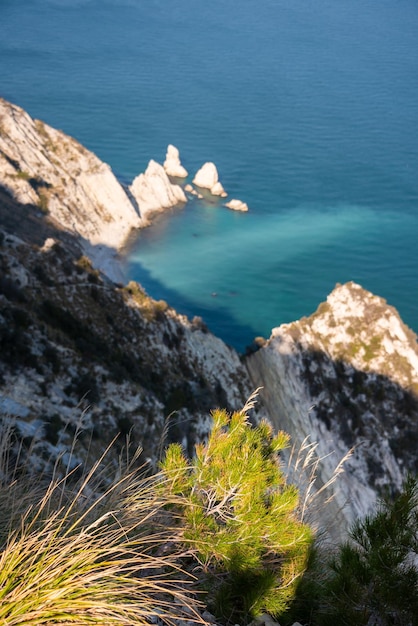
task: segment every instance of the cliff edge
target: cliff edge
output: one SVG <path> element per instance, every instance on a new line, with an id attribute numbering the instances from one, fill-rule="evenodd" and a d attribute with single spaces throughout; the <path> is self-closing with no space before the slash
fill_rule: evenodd
<path id="1" fill-rule="evenodd" d="M 407 472 L 418 472 L 418 348 L 416 335 L 404 325 L 396 310 L 379 297 L 352 282 L 344 285 L 338 285 L 312 316 L 273 329 L 271 337 L 261 349 L 247 358 L 246 363 L 254 385 L 263 387 L 261 395 L 274 426 L 288 431 L 297 449 L 307 437 L 318 445 L 320 484 L 327 483 L 340 459 L 352 448 L 352 455 L 344 465 L 344 473 L 335 484 L 335 501 L 328 511 L 329 517 L 346 526 L 356 517 L 365 515 L 385 489 L 395 491 L 400 488 Z"/>

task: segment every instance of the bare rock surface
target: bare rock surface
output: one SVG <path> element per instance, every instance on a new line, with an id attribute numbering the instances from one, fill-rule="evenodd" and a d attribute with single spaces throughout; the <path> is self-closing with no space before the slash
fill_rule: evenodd
<path id="1" fill-rule="evenodd" d="M 179 154 L 179 150 L 173 145 L 169 144 L 167 149 L 166 158 L 163 166 L 168 176 L 179 178 L 186 178 L 188 175 L 188 173 L 181 163 Z"/>
<path id="2" fill-rule="evenodd" d="M 183 190 L 180 186 L 171 183 L 163 167 L 155 161 L 151 159 L 145 172 L 136 177 L 130 187 L 130 192 L 138 204 L 140 214 L 143 219 L 147 219 L 149 214 L 163 209 L 172 207 L 178 204 L 188 202 Z"/>
<path id="3" fill-rule="evenodd" d="M 218 171 L 214 163 L 210 162 L 206 162 L 198 171 L 194 177 L 193 182 L 195 185 L 204 189 L 208 189 L 212 195 L 226 197 L 227 195 L 222 185 L 219 181 Z"/>
<path id="4" fill-rule="evenodd" d="M 248 209 L 248 205 L 244 202 L 240 200 L 235 199 L 231 199 L 230 201 L 225 204 L 226 207 L 236 211 L 246 212 L 250 209 Z"/>
<path id="5" fill-rule="evenodd" d="M 59 223 L 63 228 L 87 241 L 93 246 L 100 245 L 117 248 L 122 245 L 132 230 L 141 226 L 141 220 L 123 188 L 112 172 L 110 167 L 72 138 L 40 121 L 32 119 L 23 109 L 0 98 L 0 184 L 15 200 L 23 205 L 33 205 Z"/>
<path id="6" fill-rule="evenodd" d="M 318 444 L 317 453 L 322 459 L 319 465 L 319 484 L 324 484 L 330 479 L 340 459 L 352 448 L 353 453 L 333 487 L 335 494 L 333 504 L 322 511 L 322 522 L 332 526 L 332 520 L 343 529 L 356 517 L 367 513 L 386 487 L 395 492 L 399 489 L 408 471 L 415 473 L 418 469 L 418 351 L 416 335 L 403 324 L 396 310 L 383 300 L 354 283 L 338 286 L 310 317 L 273 329 L 270 339 L 246 361 L 254 386 L 264 386 L 261 395 L 274 426 L 290 433 L 297 449 L 307 437 Z"/>
<path id="7" fill-rule="evenodd" d="M 17 435 L 30 441 L 31 464 L 34 469 L 49 471 L 57 458 L 71 449 L 74 432 L 79 429 L 79 436 L 74 451 L 74 463 L 93 464 L 117 433 L 121 433 L 121 446 L 128 433 L 133 447 L 141 445 L 145 457 L 155 463 L 162 445 L 178 440 L 190 454 L 195 443 L 206 437 L 211 427 L 210 410 L 220 406 L 235 410 L 241 409 L 252 390 L 247 373 L 236 352 L 210 333 L 198 319 L 192 321 L 178 314 L 163 301 L 154 301 L 136 282 L 120 287 L 105 279 L 93 266 L 86 256 L 74 252 L 57 239 L 50 237 L 39 247 L 0 229 L 0 425 L 13 424 Z M 170 415 L 167 435 L 163 435 L 166 420 Z M 120 448 L 116 448 L 115 466 Z"/>

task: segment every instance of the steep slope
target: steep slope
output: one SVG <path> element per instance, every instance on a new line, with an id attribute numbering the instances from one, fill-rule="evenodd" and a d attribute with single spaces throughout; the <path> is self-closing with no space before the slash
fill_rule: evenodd
<path id="1" fill-rule="evenodd" d="M 34 120 L 23 109 L 0 98 L 0 189 L 22 206 L 31 207 L 44 214 L 46 221 L 76 237 L 96 266 L 116 280 L 121 277 L 114 260 L 109 262 L 110 252 L 119 250 L 133 230 L 149 224 L 150 214 L 188 201 L 181 187 L 171 183 L 162 166 L 152 161 L 144 174 L 139 175 L 130 188 L 125 189 L 115 177 L 110 167 L 74 139 L 39 120 Z"/>
<path id="2" fill-rule="evenodd" d="M 49 237 L 42 247 L 24 242 L 13 235 L 0 231 L 0 412 L 4 425 L 13 421 L 17 437 L 30 449 L 34 465 L 48 467 L 69 446 L 76 430 L 79 441 L 76 447 L 76 459 L 85 461 L 89 452 L 93 461 L 118 432 L 131 437 L 133 444 L 143 446 L 145 455 L 155 461 L 160 445 L 173 439 L 181 442 L 190 450 L 195 440 L 204 437 L 210 427 L 209 413 L 212 408 L 223 406 L 236 409 L 242 406 L 251 391 L 249 380 L 237 354 L 205 329 L 200 320 L 191 321 L 176 314 L 164 301 L 157 302 L 148 297 L 136 282 L 124 287 L 115 285 L 93 268 L 88 258 L 70 251 L 67 246 Z M 170 415 L 168 431 L 162 440 L 165 419 Z"/>
<path id="3" fill-rule="evenodd" d="M 318 443 L 318 455 L 324 458 L 320 465 L 320 480 L 324 483 L 330 478 L 337 463 L 350 448 L 354 448 L 352 456 L 345 464 L 345 474 L 337 480 L 336 497 L 333 509 L 329 509 L 330 516 L 343 523 L 366 513 L 383 489 L 398 490 L 408 470 L 415 473 L 418 469 L 418 354 L 417 337 L 402 322 L 396 310 L 383 300 L 353 282 L 337 287 L 312 316 L 275 328 L 266 344 L 246 361 L 254 385 L 263 385 L 262 397 L 275 426 L 288 430 L 297 446 L 307 437 Z"/>
<path id="4" fill-rule="evenodd" d="M 338 481 L 334 504 L 320 510 L 321 523 L 329 526 L 333 519 L 340 529 L 355 516 L 364 514 L 383 489 L 398 490 L 407 471 L 418 472 L 418 354 L 416 336 L 404 326 L 396 311 L 383 300 L 352 283 L 337 287 L 313 316 L 276 328 L 264 346 L 246 359 L 247 371 L 236 353 L 207 331 L 199 318 L 191 321 L 173 311 L 165 302 L 155 302 L 135 282 L 125 286 L 117 281 L 116 254 L 133 229 L 146 225 L 151 211 L 185 199 L 179 187 L 172 185 L 161 166 L 153 163 L 128 191 L 119 184 L 109 167 L 68 136 L 32 118 L 20 108 L 0 99 L 0 420 L 5 427 L 13 424 L 16 440 L 29 450 L 33 464 L 49 471 L 56 458 L 65 455 L 77 431 L 75 459 L 87 464 L 95 460 L 115 434 L 129 435 L 134 445 L 143 445 L 145 455 L 156 462 L 161 441 L 180 440 L 191 453 L 194 441 L 205 436 L 210 427 L 209 410 L 216 407 L 240 408 L 255 387 L 262 387 L 261 397 L 274 425 L 289 432 L 297 448 L 307 436 L 319 446 L 319 486 L 328 480 L 338 462 L 351 447 L 354 451 Z"/>
<path id="5" fill-rule="evenodd" d="M 34 120 L 21 108 L 0 99 L 0 179 L 4 187 L 22 204 L 33 204 L 45 213 L 49 213 L 63 228 L 88 240 L 93 245 L 104 245 L 117 248 L 124 242 L 132 228 L 141 226 L 141 221 L 126 193 L 113 174 L 110 168 L 72 138 L 38 120 Z"/>

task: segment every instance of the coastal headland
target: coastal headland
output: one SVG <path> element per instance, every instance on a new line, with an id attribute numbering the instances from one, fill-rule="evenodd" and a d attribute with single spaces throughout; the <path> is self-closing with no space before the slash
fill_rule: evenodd
<path id="1" fill-rule="evenodd" d="M 333 501 L 318 509 L 315 523 L 339 536 L 354 518 L 367 512 L 386 489 L 397 493 L 407 473 L 418 471 L 418 352 L 416 335 L 405 326 L 394 308 L 353 282 L 337 286 L 312 316 L 273 329 L 269 340 L 257 339 L 246 356 L 238 353 L 208 331 L 203 320 L 179 315 L 166 302 L 153 300 L 137 283 L 126 284 L 118 264 L 118 253 L 133 231 L 148 226 L 153 214 L 188 201 L 188 194 L 225 194 L 214 164 L 205 164 L 194 179 L 194 187 L 186 187 L 179 152 L 169 145 L 164 166 L 154 161 L 126 187 L 117 180 L 110 167 L 69 136 L 28 115 L 22 108 L 0 99 L 0 407 L 2 424 L 12 422 L 21 441 L 28 441 L 34 470 L 44 469 L 62 454 L 77 427 L 85 434 L 77 443 L 76 458 L 86 465 L 104 450 L 115 433 L 129 433 L 151 464 L 157 462 L 159 445 L 169 419 L 169 440 L 179 441 L 192 455 L 194 443 L 205 438 L 211 427 L 210 410 L 221 405 L 229 410 L 240 409 L 255 388 L 261 388 L 254 420 L 266 417 L 276 428 L 289 431 L 295 450 L 312 450 L 318 462 L 317 492 L 338 472 L 332 487 Z M 247 211 L 245 202 L 230 200 L 230 209 Z"/>

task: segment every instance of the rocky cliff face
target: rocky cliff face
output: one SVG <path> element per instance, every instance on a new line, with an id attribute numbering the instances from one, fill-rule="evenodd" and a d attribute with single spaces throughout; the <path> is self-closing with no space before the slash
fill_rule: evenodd
<path id="1" fill-rule="evenodd" d="M 66 245 L 49 237 L 42 247 L 26 242 L 0 229 L 0 423 L 13 425 L 16 437 L 30 451 L 33 465 L 48 471 L 57 458 L 70 448 L 74 433 L 78 433 L 73 462 L 87 463 L 98 457 L 116 434 L 129 435 L 132 443 L 143 447 L 145 456 L 155 461 L 160 447 L 172 440 L 180 441 L 191 453 L 194 442 L 205 437 L 210 427 L 210 410 L 219 406 L 240 409 L 251 391 L 249 380 L 237 354 L 208 332 L 199 319 L 192 321 L 178 315 L 164 301 L 154 302 L 135 282 L 123 287 L 115 285 L 96 271 L 86 256 L 73 254 Z"/>
<path id="2" fill-rule="evenodd" d="M 145 174 L 138 175 L 129 191 L 120 184 L 112 172 L 110 167 L 72 138 L 40 121 L 32 119 L 23 109 L 0 98 L 0 186 L 20 205 L 32 206 L 45 214 L 52 223 L 77 237 L 86 252 L 93 258 L 95 265 L 114 278 L 118 276 L 108 263 L 109 249 L 117 250 L 124 244 L 132 230 L 149 224 L 149 213 L 167 208 L 186 201 L 184 193 L 178 185 L 171 184 L 162 166 L 152 161 Z"/>
<path id="3" fill-rule="evenodd" d="M 141 226 L 141 221 L 126 193 L 113 174 L 110 168 L 72 138 L 38 120 L 34 120 L 20 108 L 0 99 L 0 182 L 20 204 L 33 205 L 57 221 L 64 229 L 89 241 L 93 246 L 102 244 L 116 249 L 124 242 L 132 228 Z"/>
<path id="4" fill-rule="evenodd" d="M 142 446 L 146 457 L 155 462 L 160 445 L 171 440 L 181 441 L 191 452 L 195 441 L 204 437 L 210 427 L 210 410 L 219 406 L 240 409 L 252 391 L 247 374 L 236 352 L 208 332 L 201 320 L 181 317 L 165 303 L 152 300 L 135 282 L 125 287 L 108 279 L 115 276 L 113 255 L 133 229 L 146 225 L 149 213 L 185 200 L 181 187 L 171 184 L 162 166 L 153 162 L 140 178 L 142 191 L 134 198 L 138 185 L 134 183 L 131 195 L 117 181 L 109 167 L 71 138 L 31 117 L 20 108 L 0 99 L 0 422 L 4 425 L 13 424 L 16 441 L 29 449 L 33 464 L 48 471 L 55 460 L 65 454 L 77 432 L 73 463 L 94 461 L 117 433 L 130 437 L 132 444 Z"/>
<path id="5" fill-rule="evenodd" d="M 345 473 L 335 484 L 336 498 L 328 513 L 343 524 L 359 515 L 364 515 L 384 488 L 398 489 L 408 471 L 416 473 L 418 469 L 418 356 L 417 337 L 402 322 L 397 312 L 383 300 L 352 283 L 337 287 L 312 316 L 274 329 L 270 338 L 262 348 L 246 360 L 254 385 L 263 385 L 261 395 L 275 426 L 289 431 L 296 446 L 300 446 L 306 436 L 318 443 L 318 455 L 323 458 L 320 464 L 320 482 L 325 483 L 330 477 L 339 460 L 353 447 L 353 454 L 345 464 Z"/>

